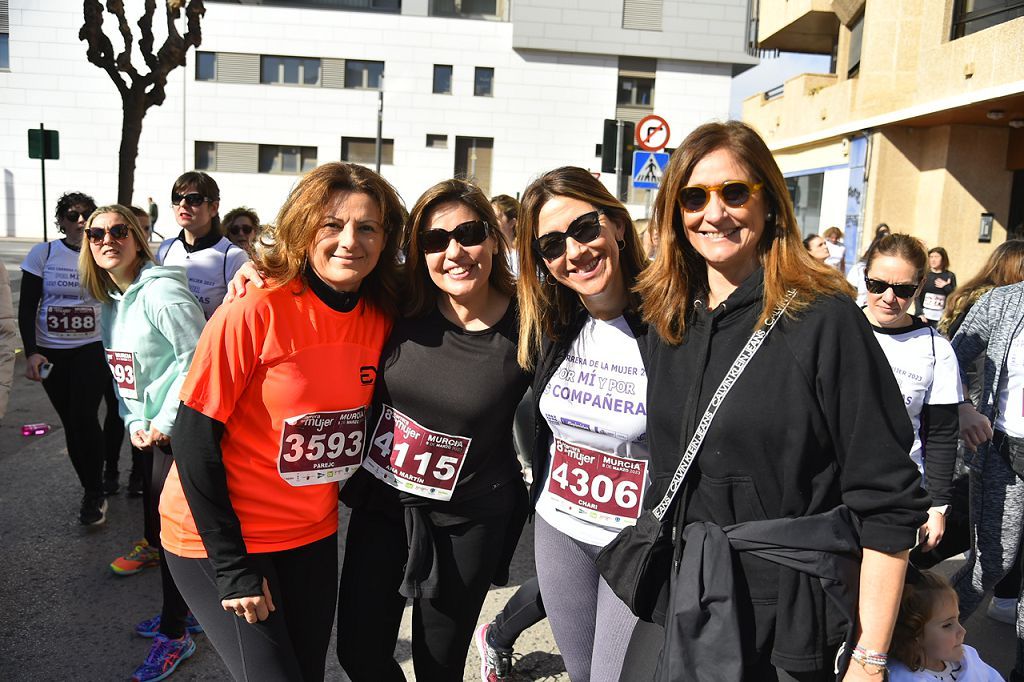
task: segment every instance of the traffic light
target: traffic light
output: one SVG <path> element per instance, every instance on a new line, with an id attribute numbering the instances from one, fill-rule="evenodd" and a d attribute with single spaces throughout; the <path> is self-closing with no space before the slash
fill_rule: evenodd
<path id="1" fill-rule="evenodd" d="M 616 173 L 616 158 L 615 151 L 618 145 L 618 121 L 611 119 L 604 119 L 601 165 L 601 173 Z M 635 126 L 633 122 L 624 121 L 622 133 L 623 139 L 623 146 L 621 153 L 619 167 L 624 173 L 630 173 L 632 164 L 632 155 L 635 148 Z"/>

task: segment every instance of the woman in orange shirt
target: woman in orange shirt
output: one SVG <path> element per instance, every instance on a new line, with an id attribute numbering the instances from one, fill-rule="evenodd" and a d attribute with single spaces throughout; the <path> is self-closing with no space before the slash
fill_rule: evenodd
<path id="1" fill-rule="evenodd" d="M 333 163 L 319 167 L 301 179 L 279 213 L 273 245 L 260 254 L 259 268 L 272 282 L 219 310 L 205 328 L 184 387 L 176 431 L 181 451 L 161 499 L 162 539 L 172 573 L 184 597 L 235 678 L 248 680 L 255 669 L 267 680 L 322 680 L 334 614 L 337 579 L 337 484 L 359 468 L 380 353 L 392 326 L 398 277 L 396 253 L 404 214 L 394 188 L 376 173 L 357 165 Z"/>

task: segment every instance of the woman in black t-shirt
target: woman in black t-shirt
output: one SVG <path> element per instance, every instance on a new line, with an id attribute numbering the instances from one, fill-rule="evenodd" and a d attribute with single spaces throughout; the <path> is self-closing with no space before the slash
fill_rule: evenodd
<path id="1" fill-rule="evenodd" d="M 928 251 L 928 260 L 929 270 L 926 274 L 924 286 L 917 300 L 917 309 L 919 318 L 930 326 L 935 327 L 941 318 L 944 311 L 947 298 L 957 287 L 956 275 L 948 270 L 949 260 L 946 250 L 942 247 L 934 247 Z"/>
<path id="2" fill-rule="evenodd" d="M 414 599 L 412 654 L 417 679 L 462 681 L 468 647 L 489 585 L 507 583 L 508 566 L 525 520 L 528 501 L 512 439 L 512 421 L 530 377 L 516 362 L 518 316 L 505 242 L 490 202 L 478 187 L 462 180 L 446 180 L 426 191 L 413 208 L 408 221 L 405 310 L 383 352 L 363 467 L 344 487 L 341 499 L 352 508 L 339 593 L 338 652 L 342 666 L 353 682 L 406 679 L 393 655 L 406 598 Z"/>

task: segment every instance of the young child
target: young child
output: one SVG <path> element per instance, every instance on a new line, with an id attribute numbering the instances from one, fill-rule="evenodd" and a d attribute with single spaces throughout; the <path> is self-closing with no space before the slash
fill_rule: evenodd
<path id="1" fill-rule="evenodd" d="M 1003 682 L 1003 677 L 980 659 L 977 650 L 963 643 L 966 631 L 959 622 L 959 605 L 957 595 L 946 578 L 928 571 L 910 573 L 904 591 L 890 649 L 888 669 L 890 682 Z"/>

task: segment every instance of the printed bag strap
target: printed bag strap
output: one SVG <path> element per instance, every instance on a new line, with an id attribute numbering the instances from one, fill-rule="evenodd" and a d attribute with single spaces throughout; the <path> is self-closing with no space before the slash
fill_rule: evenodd
<path id="1" fill-rule="evenodd" d="M 769 333 L 781 317 L 796 294 L 796 290 L 790 290 L 761 328 L 754 332 L 738 355 L 711 399 L 707 408 L 698 425 L 670 482 L 668 489 L 660 503 L 651 511 L 658 521 L 663 520 L 699 450 L 714 417 L 722 402 Z"/>

